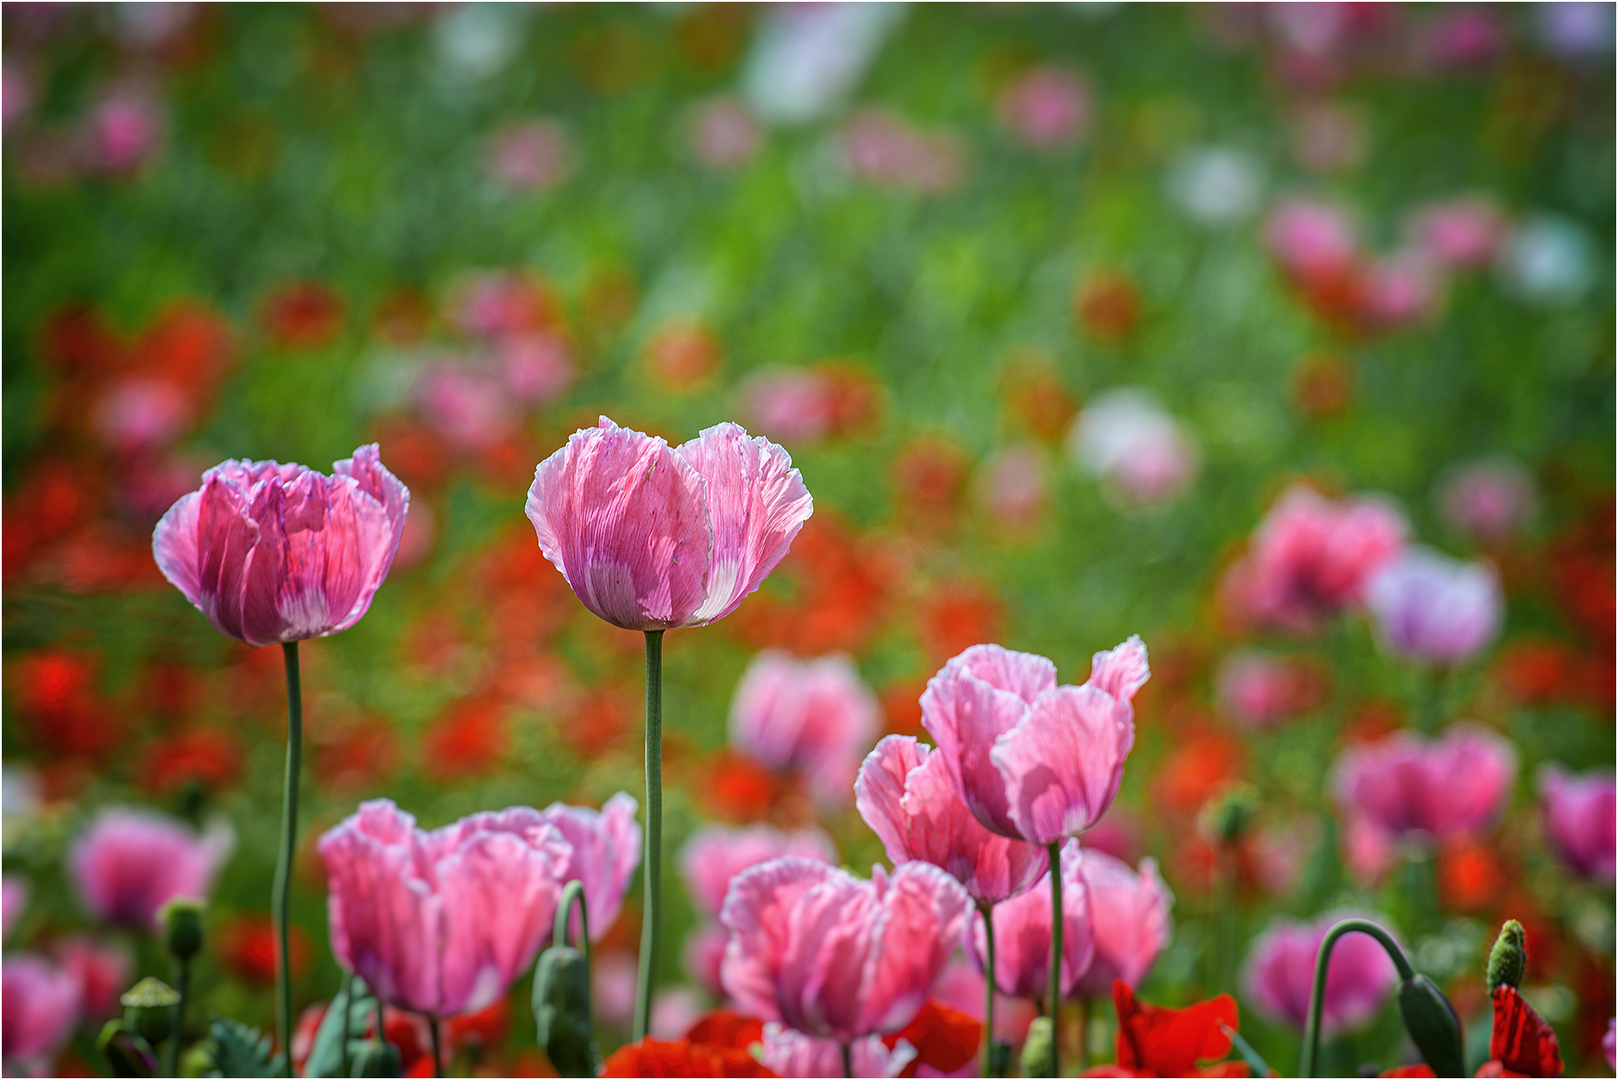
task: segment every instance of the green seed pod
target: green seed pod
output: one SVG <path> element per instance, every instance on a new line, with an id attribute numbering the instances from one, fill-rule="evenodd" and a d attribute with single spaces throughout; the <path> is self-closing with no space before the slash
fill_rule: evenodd
<path id="1" fill-rule="evenodd" d="M 1521 923 L 1511 918 L 1503 924 L 1489 955 L 1487 966 L 1487 984 L 1491 993 L 1501 985 L 1519 988 L 1525 971 L 1527 958 L 1525 933 Z"/>
<path id="2" fill-rule="evenodd" d="M 1023 1077 L 1056 1077 L 1056 1049 L 1054 1028 L 1049 1017 L 1040 1016 L 1035 1018 L 1029 1027 L 1020 1062 Z"/>
<path id="3" fill-rule="evenodd" d="M 566 1077 L 593 1077 L 596 1072 L 590 1005 L 589 969 L 583 954 L 570 946 L 558 945 L 544 950 L 536 965 L 533 984 L 532 1004 L 540 1046 L 546 1053 L 559 1075 Z"/>
<path id="4" fill-rule="evenodd" d="M 1461 1028 L 1453 1007 L 1436 985 L 1426 976 L 1418 973 L 1400 983 L 1398 994 L 1399 1011 L 1407 1030 L 1426 1062 L 1438 1076 L 1465 1076 Z"/>
<path id="5" fill-rule="evenodd" d="M 1232 843 L 1250 828 L 1257 815 L 1260 801 L 1256 788 L 1248 784 L 1240 784 L 1229 788 L 1205 807 L 1201 822 L 1204 832 L 1225 844 Z"/>
<path id="6" fill-rule="evenodd" d="M 156 1076 L 159 1064 L 157 1056 L 149 1043 L 137 1033 L 123 1020 L 113 1019 L 105 1024 L 97 1039 L 97 1048 L 108 1064 L 112 1076 L 123 1078 L 144 1078 Z"/>
<path id="7" fill-rule="evenodd" d="M 178 898 L 168 902 L 159 910 L 159 917 L 165 930 L 165 945 L 172 954 L 183 961 L 191 958 L 201 951 L 203 943 L 202 904 L 192 899 Z"/>
<path id="8" fill-rule="evenodd" d="M 179 993 L 158 978 L 149 976 L 143 979 L 119 998 L 125 1009 L 125 1023 L 153 1046 L 167 1040 L 173 1028 L 175 1009 L 180 999 Z"/>

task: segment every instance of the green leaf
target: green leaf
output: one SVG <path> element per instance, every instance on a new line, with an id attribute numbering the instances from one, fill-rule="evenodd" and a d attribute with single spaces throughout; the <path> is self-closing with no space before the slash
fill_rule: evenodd
<path id="1" fill-rule="evenodd" d="M 533 987 L 532 1005 L 538 1033 L 538 1042 L 559 1074 L 565 1077 L 590 1077 L 595 1075 L 596 1068 L 590 1007 L 589 965 L 580 951 L 564 944 L 545 949 L 536 964 Z"/>
<path id="2" fill-rule="evenodd" d="M 270 1055 L 274 1044 L 271 1036 L 263 1034 L 256 1029 L 229 1018 L 219 1018 L 211 1026 L 211 1034 L 216 1045 L 213 1058 L 215 1067 L 214 1075 L 226 1077 L 265 1078 L 280 1076 L 284 1069 L 282 1054 Z"/>
<path id="3" fill-rule="evenodd" d="M 1048 1017 L 1040 1016 L 1033 1020 L 1028 1030 L 1021 1057 L 1021 1072 L 1024 1077 L 1056 1077 L 1056 1048 L 1054 1028 Z"/>
<path id="4" fill-rule="evenodd" d="M 1256 1077 L 1272 1077 L 1277 1075 L 1256 1050 L 1231 1026 L 1220 1024 L 1221 1028 L 1230 1039 L 1236 1051 Z"/>
<path id="5" fill-rule="evenodd" d="M 373 1040 L 356 1040 L 350 1044 L 351 1077 L 398 1077 L 402 1070 L 402 1063 L 398 1049 L 394 1044 Z"/>
<path id="6" fill-rule="evenodd" d="M 354 1058 L 353 1039 L 362 1041 L 377 1007 L 363 981 L 356 977 L 353 981 L 353 1009 L 348 1009 L 349 996 L 342 990 L 333 998 L 326 1011 L 305 1065 L 304 1077 L 337 1077 L 345 1075 L 343 1047 L 347 1042 L 351 1048 L 348 1056 L 350 1068 Z M 343 1020 L 346 1012 L 349 1018 L 348 1029 L 345 1034 Z"/>

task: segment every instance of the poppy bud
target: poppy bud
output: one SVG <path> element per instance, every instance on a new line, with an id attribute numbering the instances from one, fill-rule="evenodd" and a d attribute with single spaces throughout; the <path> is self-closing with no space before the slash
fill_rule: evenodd
<path id="1" fill-rule="evenodd" d="M 124 1078 L 143 1078 L 156 1076 L 159 1064 L 157 1056 L 149 1043 L 132 1029 L 125 1020 L 114 1019 L 106 1023 L 97 1039 L 97 1047 L 110 1067 L 111 1075 Z"/>
<path id="2" fill-rule="evenodd" d="M 1056 1077 L 1056 1048 L 1054 1027 L 1049 1017 L 1039 1016 L 1032 1021 L 1028 1030 L 1021 1057 L 1021 1072 L 1024 1077 Z"/>
<path id="3" fill-rule="evenodd" d="M 1511 919 L 1504 923 L 1490 952 L 1487 967 L 1487 984 L 1491 993 L 1501 985 L 1519 988 L 1525 971 L 1527 958 L 1525 932 L 1518 920 Z"/>
<path id="4" fill-rule="evenodd" d="M 1427 976 L 1417 973 L 1400 983 L 1398 993 L 1399 1010 L 1407 1030 L 1428 1065 L 1440 1076 L 1465 1076 L 1460 1024 L 1452 1006 L 1445 996 Z"/>
<path id="5" fill-rule="evenodd" d="M 184 962 L 200 952 L 203 944 L 202 905 L 195 900 L 177 897 L 165 904 L 159 911 L 159 918 L 164 929 L 166 949 Z"/>
<path id="6" fill-rule="evenodd" d="M 1254 822 L 1259 806 L 1258 791 L 1250 784 L 1240 784 L 1228 788 L 1204 808 L 1201 824 L 1204 832 L 1223 844 L 1230 844 L 1240 838 Z"/>
<path id="7" fill-rule="evenodd" d="M 556 945 L 545 950 L 537 962 L 533 981 L 532 1004 L 539 1042 L 560 1076 L 594 1077 L 596 1071 L 590 1008 L 589 969 L 583 954 L 570 946 Z"/>
<path id="8" fill-rule="evenodd" d="M 167 1039 L 172 1031 L 175 1007 L 181 999 L 179 993 L 158 978 L 149 976 L 143 979 L 119 998 L 125 1009 L 125 1024 L 150 1044 L 155 1045 Z"/>

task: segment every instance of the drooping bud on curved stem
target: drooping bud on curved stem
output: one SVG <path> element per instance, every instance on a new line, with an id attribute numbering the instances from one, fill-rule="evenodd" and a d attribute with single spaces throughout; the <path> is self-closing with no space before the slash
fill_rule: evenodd
<path id="1" fill-rule="evenodd" d="M 561 1076 L 594 1076 L 597 1068 L 590 995 L 588 919 L 582 882 L 568 882 L 556 911 L 552 944 L 539 956 L 533 980 L 532 1003 L 539 1043 Z M 568 945 L 568 929 L 575 900 L 581 917 L 579 939 L 582 951 Z"/>
<path id="2" fill-rule="evenodd" d="M 1300 1077 L 1314 1077 L 1318 1049 L 1321 1013 L 1331 952 L 1337 940 L 1348 933 L 1357 931 L 1369 935 L 1381 944 L 1395 965 L 1399 978 L 1399 1008 L 1407 1030 L 1428 1064 L 1439 1075 L 1462 1075 L 1462 1053 L 1460 1027 L 1452 1006 L 1431 980 L 1415 972 L 1398 944 L 1382 926 L 1368 920 L 1355 918 L 1340 921 L 1327 932 L 1318 952 L 1299 1070 Z"/>
<path id="3" fill-rule="evenodd" d="M 1496 941 L 1490 951 L 1487 966 L 1487 983 L 1490 994 L 1501 985 L 1519 988 L 1524 974 L 1527 960 L 1525 930 L 1516 919 L 1508 919 L 1502 926 Z"/>

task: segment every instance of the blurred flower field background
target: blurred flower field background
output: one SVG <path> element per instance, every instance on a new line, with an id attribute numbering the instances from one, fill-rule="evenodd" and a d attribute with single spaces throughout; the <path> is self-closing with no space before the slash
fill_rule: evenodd
<path id="1" fill-rule="evenodd" d="M 1556 1028 L 1570 1073 L 1601 1076 L 1614 999 L 1614 30 L 1612 5 L 653 6 L 9 4 L 4 8 L 4 836 L 7 1070 L 96 1071 L 95 1034 L 140 975 L 171 975 L 150 914 L 170 894 L 205 892 L 207 945 L 194 973 L 195 1025 L 217 1012 L 272 1030 L 270 895 L 285 740 L 281 656 L 226 641 L 162 577 L 151 556 L 156 520 L 222 458 L 272 458 L 322 469 L 372 440 L 413 497 L 399 554 L 366 619 L 340 636 L 304 643 L 305 815 L 292 883 L 297 1006 L 322 1005 L 338 988 L 317 838 L 367 798 L 390 797 L 430 828 L 482 809 L 642 798 L 642 639 L 591 616 L 539 551 L 522 503 L 536 464 L 601 415 L 678 443 L 728 419 L 787 448 L 816 506 L 781 567 L 729 618 L 664 645 L 666 917 L 653 1033 L 673 1039 L 722 998 L 703 941 L 718 903 L 683 844 L 714 823 L 824 831 L 797 841 L 863 874 L 885 851 L 853 806 L 858 765 L 884 733 L 922 736 L 920 694 L 944 661 L 982 641 L 1052 657 L 1064 682 L 1083 682 L 1091 655 L 1139 632 L 1152 654 L 1120 797 L 1082 844 L 1162 874 L 1173 928 L 1135 991 L 1160 1005 L 1235 993 L 1243 1036 L 1283 1072 L 1297 1055 L 1318 922 L 1347 911 L 1383 920 L 1462 1013 L 1471 1069 L 1489 1056 L 1483 956 L 1505 916 L 1527 928 L 1526 997 Z M 457 1073 L 544 1073 L 524 980 L 448 1035 Z M 1326 1074 L 1412 1061 L 1385 979 L 1372 972 L 1326 1030 Z M 628 1037 L 641 892 L 634 886 L 593 957 L 596 1020 L 607 1050 Z M 86 836 L 146 827 L 145 902 L 100 900 Z M 12 1027 L 17 971 L 75 983 L 34 1027 Z M 980 1017 L 983 981 L 963 952 L 933 996 Z M 1090 1059 L 1112 1058 L 1106 992 L 1088 1014 Z M 1015 1043 L 1034 1011 L 1007 1001 L 1001 1022 Z"/>

